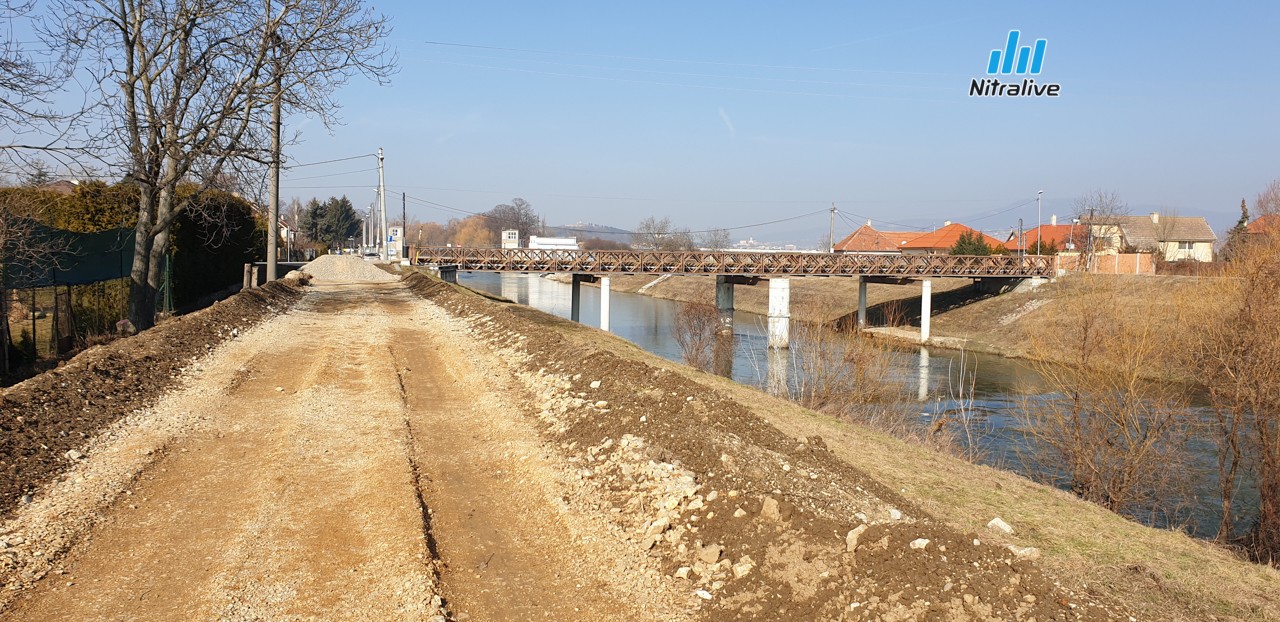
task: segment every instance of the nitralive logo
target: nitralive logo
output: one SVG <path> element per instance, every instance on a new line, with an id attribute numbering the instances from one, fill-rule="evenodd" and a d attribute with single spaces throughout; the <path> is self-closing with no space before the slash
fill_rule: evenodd
<path id="1" fill-rule="evenodd" d="M 1043 68 L 1047 39 L 1037 39 L 1033 46 L 1018 47 L 1020 31 L 1011 29 L 1004 49 L 993 49 L 990 53 L 986 75 L 1023 75 L 1036 76 L 1040 74 Z M 1058 97 L 1060 93 L 1060 83 L 1037 83 L 1034 78 L 1024 78 L 1019 82 L 1003 82 L 998 78 L 973 79 L 970 84 L 969 96 L 1006 96 L 1011 97 L 1034 96 Z"/>

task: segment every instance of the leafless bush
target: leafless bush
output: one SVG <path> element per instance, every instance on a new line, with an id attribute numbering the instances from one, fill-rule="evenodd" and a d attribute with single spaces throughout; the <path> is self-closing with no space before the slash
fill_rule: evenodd
<path id="1" fill-rule="evenodd" d="M 883 313 L 884 325 L 888 327 L 896 327 L 906 325 L 907 308 L 906 301 L 898 299 L 887 301 L 882 305 Z"/>
<path id="2" fill-rule="evenodd" d="M 1228 278 L 1214 281 L 1196 296 L 1201 314 L 1195 317 L 1200 340 L 1195 349 L 1195 367 L 1200 370 L 1216 413 L 1213 428 L 1219 451 L 1218 461 L 1222 511 L 1217 537 L 1223 542 L 1242 538 L 1255 560 L 1275 565 L 1280 558 L 1280 330 L 1280 304 L 1280 230 L 1249 234 L 1249 240 L 1238 248 L 1227 268 Z M 1233 508 L 1241 475 L 1248 471 L 1253 473 L 1259 500 L 1258 514 L 1248 534 L 1233 533 Z M 1257 204 L 1263 214 L 1280 214 L 1280 180 L 1260 196 Z"/>
<path id="3" fill-rule="evenodd" d="M 1064 302 L 1062 325 L 1031 336 L 1033 361 L 1068 360 L 1069 364 L 1034 363 L 1052 395 L 1026 398 L 1017 413 L 1030 442 L 1022 457 L 1027 473 L 1041 480 L 1063 486 L 1082 498 L 1129 516 L 1178 513 L 1168 502 L 1186 497 L 1189 456 L 1185 448 L 1190 426 L 1185 392 L 1149 381 L 1165 363 L 1170 345 L 1167 326 L 1120 310 L 1114 280 L 1084 276 L 1078 292 Z"/>
<path id="4" fill-rule="evenodd" d="M 697 369 L 708 372 L 712 370 L 716 360 L 717 332 L 720 327 L 719 312 L 715 306 L 710 304 L 685 302 L 680 304 L 675 317 L 675 337 L 686 363 Z"/>
<path id="5" fill-rule="evenodd" d="M 957 365 L 958 369 L 948 374 L 948 396 L 954 407 L 945 412 L 938 413 L 931 428 L 931 433 L 939 436 L 938 446 L 950 448 L 950 452 L 967 461 L 977 463 L 986 458 L 986 454 L 980 442 L 985 435 L 991 431 L 991 422 L 975 408 L 975 396 L 977 372 L 976 366 L 971 369 L 968 364 L 967 352 L 962 350 Z"/>

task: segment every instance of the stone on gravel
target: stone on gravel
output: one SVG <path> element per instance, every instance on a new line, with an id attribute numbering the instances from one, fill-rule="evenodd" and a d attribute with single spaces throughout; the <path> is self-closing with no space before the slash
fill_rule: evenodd
<path id="1" fill-rule="evenodd" d="M 763 501 L 762 505 L 761 514 L 762 518 L 779 523 L 782 519 L 780 508 L 778 501 L 772 497 L 766 496 Z"/>
<path id="2" fill-rule="evenodd" d="M 315 260 L 305 265 L 302 270 L 311 275 L 318 281 L 350 283 L 351 282 L 397 282 L 397 277 L 380 269 L 373 264 L 355 256 L 349 255 L 322 255 Z"/>
<path id="3" fill-rule="evenodd" d="M 1034 560 L 1039 559 L 1041 553 L 1039 549 L 1034 547 L 1020 547 L 1015 545 L 1011 545 L 1008 547 L 1017 559 L 1024 560 Z"/>
<path id="4" fill-rule="evenodd" d="M 601 385 L 601 381 L 597 380 L 590 382 L 589 388 L 594 389 L 599 389 Z"/>
<path id="5" fill-rule="evenodd" d="M 1007 534 L 1013 534 L 1013 528 L 999 517 L 995 517 L 986 525 L 990 529 L 1000 531 Z"/>
<path id="6" fill-rule="evenodd" d="M 930 543 L 930 539 L 921 538 L 912 541 L 909 545 L 910 549 L 919 550 L 926 548 Z"/>
<path id="7" fill-rule="evenodd" d="M 76 450 L 68 450 L 65 455 L 69 459 L 74 460 L 78 460 L 84 457 L 82 453 Z"/>
<path id="8" fill-rule="evenodd" d="M 699 551 L 698 558 L 705 563 L 709 564 L 713 564 L 719 561 L 723 549 L 720 545 L 714 544 L 703 546 Z"/>

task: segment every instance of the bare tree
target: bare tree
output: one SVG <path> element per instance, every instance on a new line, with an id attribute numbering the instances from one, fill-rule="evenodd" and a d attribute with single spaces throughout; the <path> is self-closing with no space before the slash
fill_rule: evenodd
<path id="1" fill-rule="evenodd" d="M 643 248 L 662 251 L 672 251 L 693 250 L 695 246 L 693 238 L 688 229 L 675 228 L 668 216 L 658 219 L 651 216 L 641 221 L 633 234 L 633 245 L 639 248 Z"/>
<path id="2" fill-rule="evenodd" d="M 51 107 L 50 99 L 68 80 L 79 49 L 69 41 L 51 37 L 43 37 L 37 43 L 25 43 L 14 38 L 15 24 L 20 22 L 38 31 L 40 22 L 35 14 L 37 3 L 33 0 L 0 0 L 0 19 L 9 24 L 0 37 L 0 126 L 7 131 L 4 140 L 12 142 L 0 146 L 0 152 L 17 164 L 30 163 L 32 151 L 56 158 L 65 163 L 70 162 L 62 154 L 73 151 L 64 141 L 77 125 L 71 122 L 77 115 L 60 114 Z M 29 49 L 30 44 L 43 47 L 38 56 Z"/>
<path id="3" fill-rule="evenodd" d="M 1029 474 L 1041 480 L 1064 486 L 1082 498 L 1129 516 L 1176 515 L 1182 508 L 1168 506 L 1186 487 L 1187 455 L 1185 448 L 1190 423 L 1186 414 L 1186 396 L 1172 387 L 1149 382 L 1146 378 L 1162 376 L 1171 340 L 1165 325 L 1142 316 L 1137 322 L 1118 309 L 1117 286 L 1112 278 L 1081 275 L 1059 311 L 1064 321 L 1031 337 L 1031 361 L 1050 389 L 1050 396 L 1029 398 L 1017 412 L 1029 441 L 1023 460 Z M 1065 365 L 1043 361 L 1067 361 Z"/>
<path id="4" fill-rule="evenodd" d="M 541 235 L 541 219 L 526 200 L 517 197 L 509 204 L 499 204 L 484 214 L 493 239 L 501 240 L 501 231 L 505 229 L 516 229 L 521 240 L 527 241 L 530 235 Z"/>
<path id="5" fill-rule="evenodd" d="M 729 230 L 725 229 L 712 229 L 702 233 L 699 242 L 701 247 L 711 251 L 718 251 L 728 249 L 732 243 L 732 239 Z"/>
<path id="6" fill-rule="evenodd" d="M 268 140 L 274 101 L 328 118 L 333 88 L 351 73 L 364 68 L 357 60 L 370 43 L 362 38 L 369 30 L 343 28 L 343 17 L 365 18 L 356 0 L 289 1 L 207 0 L 53 0 L 54 10 L 62 16 L 59 35 L 85 49 L 104 112 L 100 120 L 108 138 L 121 147 L 120 160 L 129 180 L 140 188 L 129 304 L 129 317 L 139 330 L 153 325 L 160 259 L 167 251 L 170 226 L 191 204 L 189 199 L 214 186 L 228 170 L 261 170 L 279 148 Z M 184 179 L 196 182 L 196 192 L 183 199 L 176 190 Z M 373 18 L 373 33 L 385 32 L 383 22 Z"/>
<path id="7" fill-rule="evenodd" d="M 1076 200 L 1076 217 L 1088 227 L 1083 251 L 1085 270 L 1092 270 L 1098 251 L 1109 248 L 1117 248 L 1122 244 L 1120 228 L 1117 217 L 1126 215 L 1130 212 L 1127 205 L 1115 191 L 1094 190 Z"/>
<path id="8" fill-rule="evenodd" d="M 1199 341 L 1194 365 L 1209 393 L 1216 414 L 1214 431 L 1219 450 L 1218 460 L 1222 513 L 1217 536 L 1223 542 L 1243 535 L 1254 560 L 1274 564 L 1280 559 L 1280 334 L 1276 329 L 1280 319 L 1280 231 L 1274 230 L 1247 234 L 1248 239 L 1234 248 L 1225 278 L 1207 282 L 1206 288 L 1196 298 L 1205 313 L 1193 319 Z M 1252 470 L 1253 477 L 1246 480 L 1257 484 L 1258 512 L 1249 534 L 1233 533 L 1234 507 L 1242 474 Z M 1261 214 L 1280 214 L 1280 180 L 1276 180 L 1257 197 L 1254 208 Z"/>
<path id="9" fill-rule="evenodd" d="M 12 340 L 9 324 L 9 313 L 10 287 L 32 286 L 45 277 L 49 271 L 57 267 L 62 252 L 66 250 L 65 243 L 58 238 L 47 235 L 49 230 L 41 224 L 45 209 L 37 193 L 8 190 L 0 192 L 0 351 L 0 367 L 6 375 L 11 371 L 12 365 L 9 346 Z M 19 273 L 27 282 L 18 279 Z"/>

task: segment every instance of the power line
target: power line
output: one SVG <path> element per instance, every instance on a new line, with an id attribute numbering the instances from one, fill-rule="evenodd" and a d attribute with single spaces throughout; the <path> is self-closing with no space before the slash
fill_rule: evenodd
<path id="1" fill-rule="evenodd" d="M 352 174 L 376 171 L 376 168 L 368 168 L 370 169 L 365 169 L 320 175 L 296 178 L 290 178 L 290 181 L 299 181 L 332 177 Z"/>
<path id="2" fill-rule="evenodd" d="M 347 161 L 359 159 L 367 157 L 376 157 L 376 154 L 365 154 L 361 155 L 316 162 L 289 165 L 289 168 L 297 168 L 327 164 Z"/>

